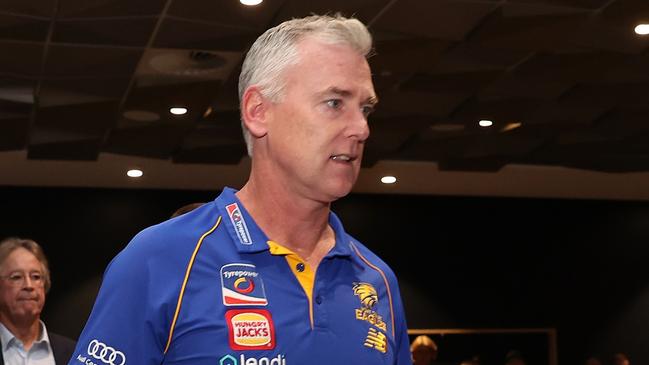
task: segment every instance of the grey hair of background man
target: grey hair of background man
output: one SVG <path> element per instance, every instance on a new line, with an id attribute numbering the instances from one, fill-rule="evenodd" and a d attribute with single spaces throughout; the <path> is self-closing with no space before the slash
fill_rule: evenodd
<path id="1" fill-rule="evenodd" d="M 23 248 L 33 254 L 41 264 L 44 283 L 45 292 L 48 292 L 51 286 L 50 270 L 49 269 L 48 261 L 40 245 L 33 240 L 15 237 L 4 238 L 0 243 L 0 271 L 2 271 L 5 261 L 12 252 L 19 248 Z"/>
<path id="2" fill-rule="evenodd" d="M 336 13 L 336 15 L 314 15 L 302 18 L 289 20 L 269 29 L 256 40 L 248 52 L 242 66 L 238 89 L 240 105 L 243 101 L 244 92 L 252 85 L 258 85 L 263 96 L 273 102 L 278 102 L 282 100 L 284 86 L 283 73 L 287 67 L 299 63 L 297 45 L 299 41 L 305 37 L 312 37 L 326 44 L 349 46 L 364 57 L 369 57 L 372 47 L 372 38 L 366 26 L 357 19 L 344 17 Z M 249 155 L 252 156 L 252 139 L 242 120 L 242 128 Z"/>

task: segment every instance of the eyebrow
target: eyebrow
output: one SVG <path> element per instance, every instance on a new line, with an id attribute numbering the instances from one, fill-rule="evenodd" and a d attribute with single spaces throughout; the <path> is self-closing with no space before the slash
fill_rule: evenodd
<path id="1" fill-rule="evenodd" d="M 320 93 L 319 94 L 323 96 L 329 94 L 334 94 L 343 97 L 348 97 L 352 96 L 352 92 L 348 91 L 350 90 L 341 89 L 337 87 L 329 87 L 324 91 Z M 374 95 L 369 97 L 364 101 L 364 102 L 368 104 L 375 105 L 378 103 L 378 99 L 379 98 Z"/>

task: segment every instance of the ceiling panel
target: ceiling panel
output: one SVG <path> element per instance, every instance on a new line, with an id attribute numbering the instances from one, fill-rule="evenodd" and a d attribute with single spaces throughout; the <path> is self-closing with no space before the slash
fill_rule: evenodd
<path id="1" fill-rule="evenodd" d="M 136 16 L 147 16 L 156 15 L 161 12 L 166 1 L 154 0 L 140 0 L 136 1 L 124 0 L 57 0 L 58 10 L 58 16 L 61 18 L 98 18 L 113 17 Z"/>
<path id="2" fill-rule="evenodd" d="M 0 11 L 4 13 L 11 13 L 46 18 L 55 15 L 57 0 L 23 0 L 19 1 L 9 0 L 0 0 Z"/>
<path id="3" fill-rule="evenodd" d="M 50 21 L 46 18 L 38 18 L 27 16 L 0 13 L 0 39 L 13 40 L 42 42 L 46 40 L 49 32 Z"/>
<path id="4" fill-rule="evenodd" d="M 82 46 L 52 45 L 48 47 L 46 60 L 43 74 L 49 77 L 67 77 L 71 78 L 90 77 L 102 77 L 109 76 L 116 77 L 130 75 L 134 72 L 140 58 L 142 52 L 140 49 L 94 46 Z"/>
<path id="5" fill-rule="evenodd" d="M 460 1 L 442 0 L 434 1 L 402 0 L 393 3 L 372 26 L 378 29 L 398 33 L 421 36 L 450 41 L 461 41 L 490 13 L 497 9 L 498 3 L 487 1 Z"/>
<path id="6" fill-rule="evenodd" d="M 52 41 L 59 43 L 72 43 L 96 45 L 131 46 L 134 47 L 144 47 L 152 36 L 152 33 L 157 22 L 157 18 L 153 17 L 141 17 L 137 18 L 107 18 L 59 20 L 55 24 Z"/>
<path id="7" fill-rule="evenodd" d="M 354 14 L 368 24 L 376 41 L 374 55 L 369 59 L 380 104 L 370 119 L 371 137 L 367 144 L 364 167 L 380 166 L 388 161 L 437 163 L 443 171 L 495 171 L 514 164 L 574 167 L 596 171 L 648 171 L 646 147 L 649 112 L 649 38 L 632 33 L 637 21 L 649 18 L 649 0 L 315 0 L 267 0 L 254 8 L 229 0 L 120 0 L 0 1 L 0 150 L 26 151 L 29 159 L 84 161 L 101 160 L 102 153 L 151 158 L 176 164 L 239 164 L 246 156 L 239 120 L 237 86 L 242 59 L 251 44 L 268 26 L 289 18 L 324 12 Z M 173 105 L 187 108 L 189 113 L 176 117 L 168 112 Z M 488 129 L 475 124 L 481 118 L 493 118 L 494 126 Z"/>

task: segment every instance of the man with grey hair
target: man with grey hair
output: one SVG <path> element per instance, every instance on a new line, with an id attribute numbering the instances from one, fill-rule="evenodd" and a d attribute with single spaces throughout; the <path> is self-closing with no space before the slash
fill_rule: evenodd
<path id="1" fill-rule="evenodd" d="M 346 233 L 340 220 L 330 211 L 331 202 L 348 194 L 358 176 L 364 145 L 369 136 L 368 117 L 377 102 L 366 57 L 372 48 L 371 34 L 359 20 L 337 16 L 312 16 L 287 21 L 263 33 L 251 47 L 243 64 L 239 87 L 241 119 L 252 164 L 249 180 L 239 191 L 226 187 L 215 201 L 139 233 L 108 267 L 96 302 L 70 364 L 103 363 L 113 365 L 185 364 L 200 365 L 411 364 L 406 323 L 396 278 L 391 269 L 369 249 Z"/>
<path id="2" fill-rule="evenodd" d="M 71 355 L 75 345 L 74 341 L 68 338 L 48 331 L 40 317 L 45 301 L 45 297 L 51 285 L 48 263 L 42 248 L 35 241 L 16 237 L 11 237 L 0 241 L 0 342 L 2 351 L 0 351 L 0 364 L 49 365 L 66 364 Z"/>

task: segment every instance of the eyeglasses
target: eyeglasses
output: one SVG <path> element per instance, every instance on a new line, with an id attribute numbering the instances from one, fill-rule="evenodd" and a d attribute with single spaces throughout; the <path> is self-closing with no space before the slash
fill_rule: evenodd
<path id="1" fill-rule="evenodd" d="M 38 272 L 33 272 L 28 274 L 21 272 L 13 272 L 8 275 L 0 277 L 7 281 L 14 286 L 20 286 L 26 284 L 26 279 L 28 278 L 34 286 L 44 286 L 44 277 L 42 273 Z"/>

